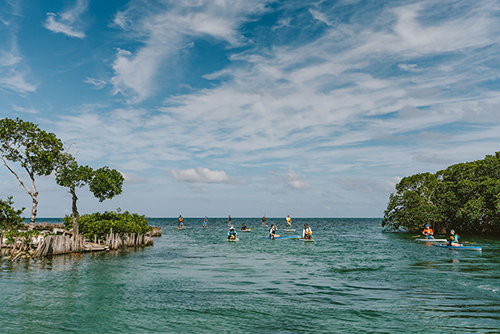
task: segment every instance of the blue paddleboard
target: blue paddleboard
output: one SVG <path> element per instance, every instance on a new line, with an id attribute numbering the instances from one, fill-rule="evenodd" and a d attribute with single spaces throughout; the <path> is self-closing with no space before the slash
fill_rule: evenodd
<path id="1" fill-rule="evenodd" d="M 482 248 L 477 246 L 458 246 L 440 245 L 434 245 L 435 247 L 439 247 L 452 249 L 456 249 L 473 250 L 482 250 Z"/>
<path id="2" fill-rule="evenodd" d="M 301 237 L 297 236 L 279 236 L 281 237 L 276 237 L 274 238 L 275 240 L 280 239 L 298 239 Z M 263 239 L 271 239 L 271 237 L 260 237 Z"/>

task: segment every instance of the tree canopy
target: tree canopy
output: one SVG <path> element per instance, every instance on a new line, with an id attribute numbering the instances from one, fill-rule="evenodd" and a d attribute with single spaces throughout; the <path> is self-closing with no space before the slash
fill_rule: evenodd
<path id="1" fill-rule="evenodd" d="M 480 233 L 500 233 L 500 151 L 494 155 L 488 155 L 482 160 L 455 164 L 434 174 L 428 173 L 423 173 L 403 178 L 396 186 L 396 192 L 390 195 L 388 206 L 384 213 L 384 219 L 381 225 L 395 229 L 402 228 L 412 231 L 420 230 L 427 222 L 437 231 L 456 229 L 463 232 Z"/>
<path id="2" fill-rule="evenodd" d="M 110 199 L 121 193 L 124 179 L 120 172 L 105 166 L 94 171 L 90 166 L 80 166 L 71 155 L 65 154 L 61 164 L 56 171 L 56 181 L 60 186 L 67 187 L 72 195 L 72 226 L 75 233 L 79 233 L 79 225 L 77 219 L 79 215 L 77 208 L 77 202 L 78 198 L 76 194 L 76 188 L 80 188 L 88 184 L 90 190 L 94 195 L 101 202 L 106 199 Z"/>
<path id="3" fill-rule="evenodd" d="M 24 121 L 18 118 L 14 120 L 7 118 L 0 119 L 0 157 L 7 168 L 17 179 L 21 185 L 28 193 L 32 198 L 31 223 L 33 223 L 37 214 L 38 196 L 38 192 L 35 185 L 35 176 L 46 176 L 52 173 L 58 164 L 63 152 L 63 145 L 60 139 L 57 138 L 55 134 L 46 132 L 40 129 L 36 124 Z M 25 184 L 19 176 L 7 163 L 7 161 L 19 164 L 27 173 L 31 181 L 31 189 Z"/>

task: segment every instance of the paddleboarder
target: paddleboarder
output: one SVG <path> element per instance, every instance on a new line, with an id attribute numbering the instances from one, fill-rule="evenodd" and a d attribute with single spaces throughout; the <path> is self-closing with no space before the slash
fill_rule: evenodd
<path id="1" fill-rule="evenodd" d="M 453 230 L 450 231 L 450 236 L 448 244 L 450 246 L 462 246 L 459 242 L 460 236 Z"/>
<path id="2" fill-rule="evenodd" d="M 232 240 L 236 239 L 237 235 L 237 231 L 236 233 L 235 230 L 233 226 L 231 226 L 228 233 L 228 240 Z"/>
<path id="3" fill-rule="evenodd" d="M 262 219 L 262 222 L 263 226 L 266 226 L 266 219 L 265 214 Z"/>
<path id="4" fill-rule="evenodd" d="M 182 228 L 184 227 L 183 223 L 183 219 L 182 215 L 179 215 L 178 222 L 178 228 Z"/>
<path id="5" fill-rule="evenodd" d="M 312 239 L 312 232 L 310 226 L 309 228 L 307 223 L 304 224 L 303 235 L 303 239 Z"/>
<path id="6" fill-rule="evenodd" d="M 274 237 L 279 237 L 279 235 L 276 235 L 277 228 L 276 228 L 274 224 L 271 224 L 271 227 L 269 231 L 269 237 L 272 239 L 276 238 Z"/>
<path id="7" fill-rule="evenodd" d="M 241 230 L 244 231 L 248 229 L 246 225 L 244 224 L 246 223 L 242 223 Z"/>
<path id="8" fill-rule="evenodd" d="M 433 234 L 433 230 L 431 229 L 429 224 L 426 224 L 424 229 L 422 233 L 427 239 L 434 239 Z"/>
<path id="9" fill-rule="evenodd" d="M 286 228 L 287 230 L 291 230 L 291 219 L 289 214 L 286 218 Z"/>
<path id="10" fill-rule="evenodd" d="M 206 216 L 203 220 L 203 226 L 201 227 L 205 228 L 208 228 L 208 222 Z"/>

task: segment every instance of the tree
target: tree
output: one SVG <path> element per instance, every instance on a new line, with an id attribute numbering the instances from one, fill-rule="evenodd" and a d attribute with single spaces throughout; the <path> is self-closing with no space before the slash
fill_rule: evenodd
<path id="1" fill-rule="evenodd" d="M 69 192 L 72 196 L 72 226 L 75 234 L 79 234 L 79 228 L 77 220 L 79 215 L 77 207 L 77 202 L 78 198 L 76 194 L 76 189 L 88 185 L 90 190 L 101 203 L 106 199 L 110 199 L 122 192 L 122 187 L 124 179 L 122 175 L 117 171 L 106 166 L 98 169 L 95 172 L 90 166 L 80 166 L 71 155 L 65 154 L 61 164 L 56 172 L 56 182 L 61 186 L 69 188 Z"/>
<path id="2" fill-rule="evenodd" d="M 439 229 L 439 224 L 442 220 L 441 211 L 439 205 L 439 181 L 434 174 L 427 173 L 423 173 L 403 178 L 396 186 L 397 193 L 391 194 L 388 206 L 384 213 L 384 219 L 381 226 L 390 226 L 395 229 L 402 227 L 411 230 L 419 230 L 422 226 L 424 222 L 432 225 L 435 229 Z"/>
<path id="3" fill-rule="evenodd" d="M 6 167 L 17 179 L 21 185 L 28 193 L 32 199 L 32 206 L 30 223 L 34 223 L 37 214 L 38 196 L 38 191 L 35 185 L 35 176 L 46 176 L 52 173 L 57 165 L 61 156 L 63 149 L 63 143 L 52 133 L 48 133 L 42 130 L 35 124 L 17 118 L 14 120 L 5 118 L 0 120 L 0 157 Z M 31 189 L 29 189 L 18 175 L 7 163 L 7 161 L 19 163 L 28 175 L 31 181 Z"/>

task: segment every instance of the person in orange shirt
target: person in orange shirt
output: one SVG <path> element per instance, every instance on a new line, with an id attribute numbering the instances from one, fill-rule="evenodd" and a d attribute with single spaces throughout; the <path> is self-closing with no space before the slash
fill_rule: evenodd
<path id="1" fill-rule="evenodd" d="M 433 234 L 433 230 L 431 229 L 429 224 L 426 224 L 424 229 L 422 233 L 427 239 L 434 239 Z"/>

